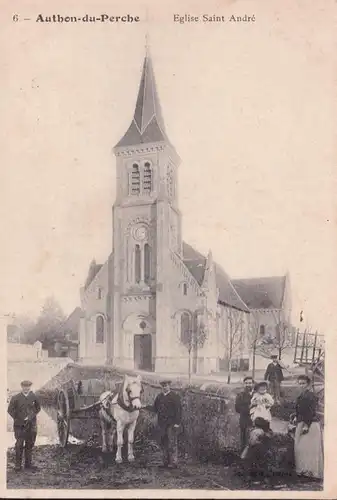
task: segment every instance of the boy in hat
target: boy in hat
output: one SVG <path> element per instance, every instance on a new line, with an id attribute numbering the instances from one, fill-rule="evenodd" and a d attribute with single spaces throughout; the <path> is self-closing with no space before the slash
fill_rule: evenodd
<path id="1" fill-rule="evenodd" d="M 264 380 L 269 382 L 270 386 L 270 389 L 275 401 L 278 405 L 280 402 L 280 398 L 281 384 L 284 379 L 283 372 L 276 355 L 272 355 L 271 358 L 272 362 L 268 364 L 267 368 L 265 373 Z"/>
<path id="2" fill-rule="evenodd" d="M 171 391 L 171 380 L 165 380 L 159 383 L 162 387 L 162 391 L 156 398 L 153 405 L 147 406 L 148 409 L 156 413 L 158 418 L 159 436 L 163 454 L 163 463 L 164 467 L 178 468 L 178 446 L 177 439 L 179 430 L 181 423 L 181 401 L 179 395 Z"/>
<path id="3" fill-rule="evenodd" d="M 37 430 L 36 415 L 40 412 L 41 408 L 38 398 L 31 390 L 32 382 L 25 380 L 21 382 L 21 392 L 11 398 L 8 408 L 8 412 L 14 421 L 14 433 L 16 441 L 15 448 L 15 469 L 17 472 L 21 470 L 22 464 L 23 450 L 25 450 L 25 469 L 36 469 L 32 465 L 32 451 L 36 440 Z"/>

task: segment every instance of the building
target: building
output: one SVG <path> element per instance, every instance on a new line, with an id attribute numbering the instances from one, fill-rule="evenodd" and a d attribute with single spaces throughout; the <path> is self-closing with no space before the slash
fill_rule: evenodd
<path id="1" fill-rule="evenodd" d="M 287 336 L 287 340 L 291 341 L 293 334 L 293 329 L 291 326 L 291 292 L 289 275 L 282 276 L 244 279 L 236 279 L 232 280 L 232 284 L 251 312 L 250 317 L 250 324 L 254 323 L 259 330 L 259 334 L 261 338 L 277 339 L 283 333 Z"/>
<path id="2" fill-rule="evenodd" d="M 67 337 L 63 339 L 48 339 L 43 342 L 43 348 L 48 354 L 48 358 L 63 357 L 69 358 L 74 361 L 78 361 L 78 346 L 79 342 L 71 340 Z"/>
<path id="3" fill-rule="evenodd" d="M 181 215 L 178 204 L 178 175 L 180 159 L 167 135 L 158 97 L 151 59 L 148 53 L 144 61 L 138 95 L 131 124 L 114 149 L 116 160 L 116 198 L 112 211 L 113 233 L 112 252 L 104 264 L 91 263 L 85 285 L 81 290 L 81 307 L 79 356 L 83 362 L 100 364 L 107 363 L 125 367 L 158 372 L 186 372 L 191 365 L 191 372 L 206 373 L 219 370 L 229 358 L 230 330 L 235 334 L 235 357 L 247 357 L 248 349 L 247 336 L 250 310 L 224 270 L 213 260 L 211 250 L 206 257 L 184 242 L 181 227 Z"/>

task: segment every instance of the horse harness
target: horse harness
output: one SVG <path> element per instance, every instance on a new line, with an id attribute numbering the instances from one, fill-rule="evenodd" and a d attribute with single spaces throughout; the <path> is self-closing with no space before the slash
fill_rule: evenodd
<path id="1" fill-rule="evenodd" d="M 135 399 L 139 399 L 139 397 L 130 397 L 130 390 L 126 389 L 130 403 L 130 405 L 126 405 L 123 399 L 123 395 L 122 390 L 119 390 L 117 400 L 114 401 L 116 394 L 110 394 L 105 397 L 100 403 L 100 411 L 103 418 L 107 423 L 111 424 L 114 419 L 110 413 L 108 412 L 107 408 L 104 403 L 110 398 L 109 407 L 113 406 L 118 405 L 124 410 L 130 413 L 140 409 L 135 408 L 132 403 Z M 142 388 L 141 393 L 144 392 Z"/>

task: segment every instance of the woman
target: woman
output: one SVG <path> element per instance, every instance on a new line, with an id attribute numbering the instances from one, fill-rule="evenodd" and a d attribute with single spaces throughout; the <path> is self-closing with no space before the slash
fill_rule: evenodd
<path id="1" fill-rule="evenodd" d="M 295 440 L 294 444 L 296 473 L 300 476 L 304 476 L 319 479 L 323 479 L 323 445 L 322 434 L 317 411 L 318 399 L 311 389 L 311 381 L 309 377 L 301 374 L 298 378 L 298 383 L 301 389 L 301 393 L 296 402 L 296 423 Z"/>

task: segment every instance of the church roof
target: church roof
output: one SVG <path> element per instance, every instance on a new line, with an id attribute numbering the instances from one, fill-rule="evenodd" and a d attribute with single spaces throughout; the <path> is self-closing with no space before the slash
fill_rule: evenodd
<path id="1" fill-rule="evenodd" d="M 161 108 L 156 88 L 155 78 L 151 58 L 147 52 L 144 60 L 141 79 L 133 118 L 130 126 L 125 134 L 115 147 L 119 147 L 164 141 L 168 141 L 166 136 L 164 122 L 162 117 Z"/>
<path id="2" fill-rule="evenodd" d="M 218 301 L 224 304 L 243 311 L 250 312 L 246 305 L 233 286 L 229 277 L 227 274 L 219 264 L 215 263 L 216 279 L 216 283 L 219 290 L 219 294 Z M 206 263 L 206 257 L 201 254 L 191 246 L 184 242 L 183 243 L 183 261 L 188 270 L 201 286 L 203 282 L 204 278 Z"/>
<path id="3" fill-rule="evenodd" d="M 239 279 L 231 280 L 236 290 L 250 309 L 277 309 L 282 308 L 284 294 L 286 283 L 286 276 L 276 276 L 272 277 L 268 277 L 244 279 Z"/>

